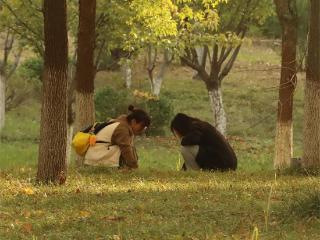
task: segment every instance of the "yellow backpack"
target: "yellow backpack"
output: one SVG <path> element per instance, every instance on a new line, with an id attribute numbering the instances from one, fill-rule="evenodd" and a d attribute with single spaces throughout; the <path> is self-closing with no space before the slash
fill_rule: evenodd
<path id="1" fill-rule="evenodd" d="M 72 143 L 72 145 L 78 155 L 83 156 L 85 155 L 89 147 L 90 146 L 94 146 L 96 143 L 96 135 L 101 129 L 110 124 L 112 123 L 110 122 L 104 122 L 100 123 L 96 123 L 92 125 L 81 131 L 77 132 L 73 138 Z M 104 141 L 100 141 L 98 142 L 102 142 Z"/>

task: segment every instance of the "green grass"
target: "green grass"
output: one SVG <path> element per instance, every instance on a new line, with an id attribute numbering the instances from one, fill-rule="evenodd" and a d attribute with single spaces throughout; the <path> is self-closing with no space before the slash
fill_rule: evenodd
<path id="1" fill-rule="evenodd" d="M 0 180 L 2 189 L 1 194 L 0 221 L 0 239 L 54 239 L 249 239 L 255 227 L 259 230 L 259 239 L 317 239 L 320 235 L 320 219 L 311 215 L 303 216 L 290 211 L 291 202 L 296 203 L 300 195 L 309 194 L 319 182 L 319 177 L 278 176 L 275 182 L 273 172 L 257 172 L 253 174 L 248 174 L 240 171 L 236 173 L 185 173 L 173 171 L 149 170 L 140 170 L 133 172 L 124 172 L 95 168 L 85 168 L 78 170 L 70 170 L 68 180 L 65 186 L 36 186 L 32 184 L 34 173 L 32 169 L 24 169 L 14 173 L 2 173 Z M 272 186 L 273 190 L 271 196 L 268 195 Z M 269 215 L 266 223 L 266 214 Z"/>
<path id="2" fill-rule="evenodd" d="M 293 172 L 276 175 L 273 169 L 274 143 L 279 77 L 279 55 L 271 49 L 260 46 L 245 45 L 234 68 L 223 83 L 223 97 L 228 123 L 228 138 L 238 157 L 238 171 L 233 173 L 180 172 L 181 162 L 178 141 L 168 132 L 168 136 L 150 137 L 140 137 L 136 139 L 137 150 L 139 155 L 140 169 L 132 172 L 120 172 L 116 170 L 100 168 L 69 169 L 66 186 L 44 186 L 34 185 L 39 137 L 40 113 L 40 104 L 34 99 L 6 114 L 6 125 L 0 137 L 0 239 L 187 239 L 320 239 L 319 193 L 319 174 L 315 176 L 308 176 Z M 171 99 L 177 112 L 183 112 L 211 122 L 211 115 L 207 93 L 203 81 L 192 80 L 193 70 L 172 66 L 165 77 L 162 93 Z M 295 94 L 294 123 L 294 156 L 301 156 L 302 150 L 303 102 L 303 74 L 299 74 L 299 83 Z M 96 87 L 110 86 L 123 87 L 119 73 L 102 72 L 97 75 Z M 148 90 L 149 86 L 141 63 L 135 66 L 133 88 Z"/>

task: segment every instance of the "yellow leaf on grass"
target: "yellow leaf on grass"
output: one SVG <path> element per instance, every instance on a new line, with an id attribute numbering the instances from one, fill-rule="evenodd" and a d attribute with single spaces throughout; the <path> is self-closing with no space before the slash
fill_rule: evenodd
<path id="1" fill-rule="evenodd" d="M 87 218 L 92 214 L 90 212 L 86 211 L 80 211 L 80 213 L 79 214 L 81 218 Z"/>
<path id="2" fill-rule="evenodd" d="M 36 192 L 32 189 L 33 188 L 27 187 L 22 189 L 23 193 L 27 194 L 28 195 L 32 195 Z"/>

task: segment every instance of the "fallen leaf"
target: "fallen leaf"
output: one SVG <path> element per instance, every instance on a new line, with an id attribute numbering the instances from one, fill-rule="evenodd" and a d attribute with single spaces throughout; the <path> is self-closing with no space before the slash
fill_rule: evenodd
<path id="1" fill-rule="evenodd" d="M 81 218 L 87 218 L 92 214 L 90 212 L 86 211 L 80 211 L 80 213 L 79 214 Z"/>
<path id="2" fill-rule="evenodd" d="M 121 221 L 125 220 L 125 217 L 121 216 L 106 216 L 102 218 L 102 220 L 109 221 Z"/>
<path id="3" fill-rule="evenodd" d="M 116 240 L 121 240 L 121 236 L 119 235 L 113 235 L 113 238 L 111 239 Z"/>
<path id="4" fill-rule="evenodd" d="M 27 187 L 22 189 L 23 193 L 27 194 L 28 195 L 32 195 L 36 192 L 32 189 L 33 188 Z"/>
<path id="5" fill-rule="evenodd" d="M 22 214 L 25 218 L 29 218 L 31 216 L 31 212 L 27 210 L 26 210 L 22 212 Z"/>
<path id="6" fill-rule="evenodd" d="M 23 231 L 24 232 L 30 234 L 32 231 L 32 224 L 28 223 L 24 223 L 21 227 Z"/>

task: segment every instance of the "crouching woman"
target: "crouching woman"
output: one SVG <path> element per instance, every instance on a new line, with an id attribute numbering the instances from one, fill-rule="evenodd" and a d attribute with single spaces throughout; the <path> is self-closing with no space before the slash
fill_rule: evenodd
<path id="1" fill-rule="evenodd" d="M 138 168 L 138 157 L 134 145 L 134 136 L 141 134 L 150 124 L 150 118 L 146 112 L 140 109 L 137 109 L 130 105 L 128 108 L 130 114 L 126 115 L 122 115 L 116 119 L 109 121 L 106 126 L 99 131 L 96 135 L 96 142 L 92 147 L 91 145 L 85 155 L 85 165 L 98 166 L 116 167 L 132 169 Z"/>
<path id="2" fill-rule="evenodd" d="M 219 131 L 207 122 L 194 118 L 182 113 L 178 113 L 171 122 L 171 131 L 181 140 L 181 153 L 184 159 L 183 170 L 220 170 L 218 171 L 235 170 L 237 167 L 237 158 L 232 148 L 223 135 L 219 133 Z"/>

